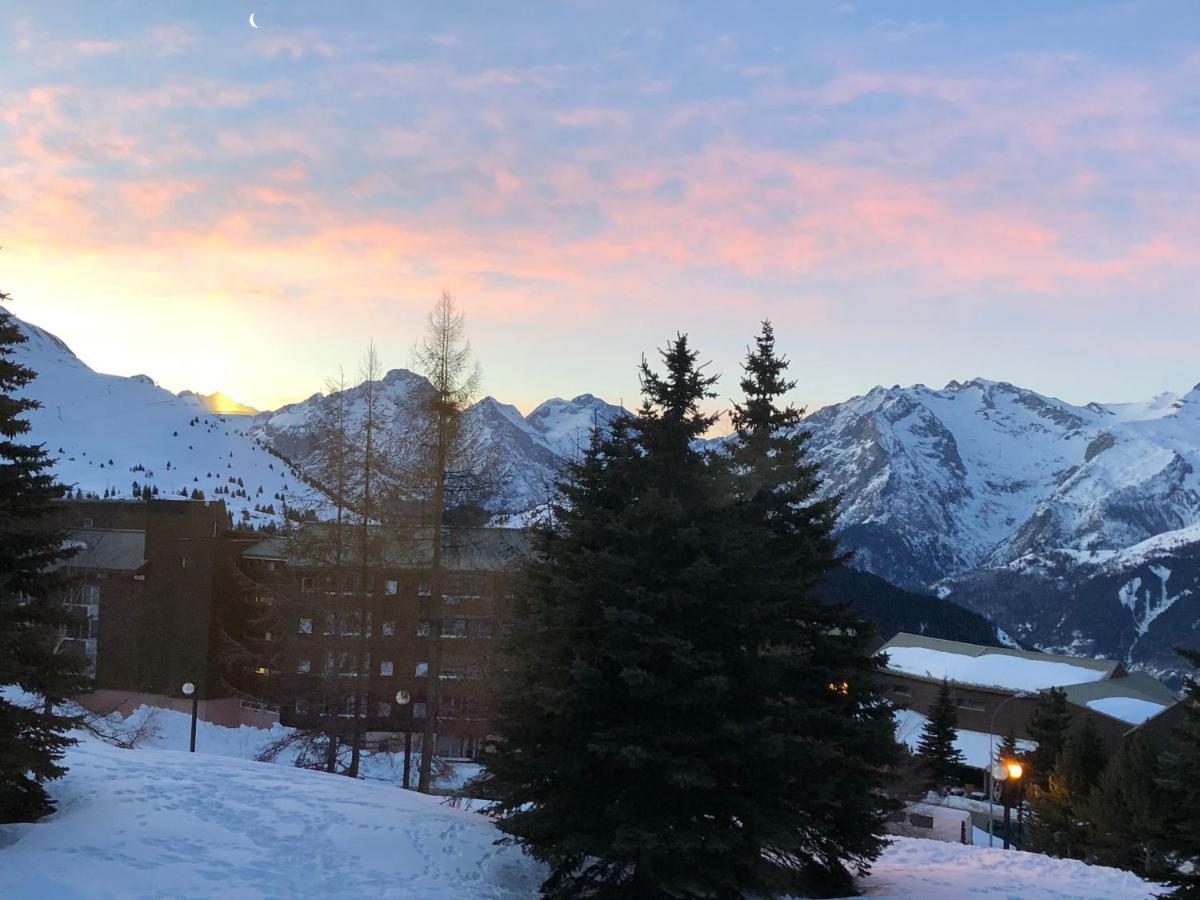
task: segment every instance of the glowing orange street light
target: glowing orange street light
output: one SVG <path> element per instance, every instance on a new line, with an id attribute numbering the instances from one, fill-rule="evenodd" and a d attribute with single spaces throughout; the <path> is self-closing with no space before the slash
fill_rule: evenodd
<path id="1" fill-rule="evenodd" d="M 1023 784 L 1020 780 L 1023 773 L 1023 766 L 1015 760 L 1011 760 L 1004 763 L 1004 767 L 1002 771 L 1007 773 L 1007 781 L 1018 789 L 1016 797 L 1019 824 L 1023 825 L 1022 813 L 1023 809 Z M 1007 850 L 1010 844 L 1011 805 L 1013 801 L 1013 787 L 1004 789 L 1004 837 L 1003 848 Z"/>

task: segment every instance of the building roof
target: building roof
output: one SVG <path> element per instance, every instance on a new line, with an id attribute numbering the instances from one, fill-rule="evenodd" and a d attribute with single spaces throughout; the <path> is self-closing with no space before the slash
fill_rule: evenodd
<path id="1" fill-rule="evenodd" d="M 145 562 L 145 531 L 138 530 L 91 528 L 87 529 L 75 529 L 68 532 L 68 545 L 77 547 L 80 551 L 62 564 L 71 568 L 110 571 L 136 572 Z"/>
<path id="2" fill-rule="evenodd" d="M 1141 672 L 1134 672 L 1127 675 L 1096 682 L 1076 684 L 1063 687 L 1067 700 L 1074 704 L 1128 723 L 1132 725 L 1139 725 L 1176 703 L 1177 698 L 1170 689 L 1153 677 Z"/>
<path id="3" fill-rule="evenodd" d="M 888 654 L 888 670 L 918 677 L 1013 691 L 1033 691 L 1105 680 L 1125 673 L 1120 663 L 1110 660 L 1065 656 L 1015 649 L 990 647 L 905 633 L 900 633 L 883 645 L 879 652 Z"/>
<path id="4" fill-rule="evenodd" d="M 447 569 L 459 571 L 492 571 L 504 568 L 530 555 L 530 534 L 526 529 L 448 527 L 444 531 L 444 564 Z M 432 529 L 428 527 L 380 526 L 370 528 L 371 554 L 378 559 L 377 565 L 385 568 L 418 569 L 430 567 L 432 559 Z M 322 536 L 331 529 L 325 524 L 305 525 L 296 536 L 270 537 L 243 551 L 242 558 L 285 562 L 297 568 L 319 568 L 331 564 L 329 546 Z M 352 536 L 343 558 L 343 564 L 355 565 L 359 558 L 359 547 Z"/>

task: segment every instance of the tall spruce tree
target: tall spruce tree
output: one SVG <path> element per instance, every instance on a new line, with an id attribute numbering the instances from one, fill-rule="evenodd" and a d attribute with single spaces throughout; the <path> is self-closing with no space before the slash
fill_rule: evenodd
<path id="1" fill-rule="evenodd" d="M 1126 742 L 1104 770 L 1095 787 L 1080 806 L 1083 820 L 1087 822 L 1085 841 L 1088 860 L 1104 865 L 1127 869 L 1152 880 L 1159 880 L 1172 872 L 1165 855 L 1165 826 L 1169 817 L 1168 810 L 1176 804 L 1158 782 L 1160 771 L 1158 753 L 1145 732 L 1138 732 Z"/>
<path id="2" fill-rule="evenodd" d="M 1170 748 L 1162 755 L 1160 785 L 1169 799 L 1172 812 L 1165 836 L 1165 844 L 1176 869 L 1167 880 L 1175 889 L 1169 896 L 1177 900 L 1200 897 L 1200 776 L 1200 694 L 1200 680 L 1192 676 L 1186 681 L 1184 720 L 1172 738 Z M 1180 653 L 1193 665 L 1200 668 L 1200 651 L 1178 649 Z"/>
<path id="3" fill-rule="evenodd" d="M 1106 764 L 1105 748 L 1090 718 L 1085 717 L 1068 738 L 1044 789 L 1035 787 L 1031 794 L 1031 849 L 1059 857 L 1084 858 L 1088 849 L 1088 832 L 1084 812 L 1085 805 Z"/>
<path id="4" fill-rule="evenodd" d="M 730 757 L 741 771 L 729 786 L 737 812 L 746 887 L 767 892 L 798 890 L 809 896 L 829 892 L 843 894 L 853 889 L 849 865 L 862 874 L 881 850 L 885 819 L 892 806 L 884 794 L 885 770 L 899 761 L 890 708 L 874 687 L 881 660 L 868 651 L 874 628 L 848 605 L 822 603 L 815 590 L 826 575 L 843 561 L 833 535 L 837 497 L 822 497 L 819 467 L 805 451 L 810 434 L 802 426 L 802 411 L 782 401 L 796 383 L 786 377 L 790 361 L 777 353 L 772 325 L 765 321 L 743 365 L 742 400 L 734 405 L 728 476 L 733 509 L 716 528 L 723 590 L 731 599 L 726 624 L 732 644 L 734 673 L 724 720 L 736 736 Z"/>
<path id="5" fill-rule="evenodd" d="M 542 891 L 552 897 L 739 896 L 747 875 L 737 793 L 729 787 L 743 776 L 739 724 L 728 722 L 736 671 L 730 661 L 746 655 L 729 637 L 733 599 L 724 593 L 719 562 L 713 558 L 712 528 L 727 509 L 718 486 L 718 465 L 694 445 L 715 420 L 700 409 L 716 380 L 702 372 L 684 336 L 664 350 L 665 375 L 659 376 L 643 361 L 641 377 L 645 401 L 636 417 L 618 417 L 607 436 L 596 433 L 586 454 L 569 469 L 554 506 L 557 529 L 539 534 L 539 552 L 518 605 L 507 684 L 501 700 L 499 730 L 505 736 L 488 766 L 499 827 L 552 869 Z"/>
<path id="6" fill-rule="evenodd" d="M 954 744 L 957 737 L 957 710 L 948 681 L 943 680 L 919 739 L 916 754 L 924 765 L 935 787 L 956 783 L 965 760 L 962 753 Z"/>
<path id="7" fill-rule="evenodd" d="M 1071 714 L 1065 691 L 1061 688 L 1052 688 L 1039 694 L 1036 706 L 1030 718 L 1027 730 L 1029 738 L 1037 743 L 1037 747 L 1025 755 L 1025 761 L 1031 770 L 1026 776 L 1030 783 L 1045 787 L 1058 757 L 1063 750 L 1070 730 Z"/>
<path id="8" fill-rule="evenodd" d="M 87 685 L 82 655 L 61 651 L 70 616 L 60 600 L 65 586 L 53 567 L 71 554 L 65 549 L 65 533 L 56 526 L 53 505 L 66 491 L 48 471 L 52 463 L 41 446 L 21 442 L 31 425 L 23 416 L 39 404 L 17 393 L 35 379 L 35 372 L 15 360 L 15 348 L 26 340 L 10 313 L 0 305 L 0 686 L 15 686 L 39 698 L 36 704 L 13 702 L 0 695 L 0 821 L 32 821 L 54 808 L 42 783 L 65 773 L 59 761 L 73 740 L 66 735 L 75 720 L 57 710 L 62 701 Z M 0 292 L 0 303 L 9 297 Z"/>

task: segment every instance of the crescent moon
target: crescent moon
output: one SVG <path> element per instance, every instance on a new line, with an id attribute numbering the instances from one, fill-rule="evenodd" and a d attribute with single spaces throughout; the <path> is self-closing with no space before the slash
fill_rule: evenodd
<path id="1" fill-rule="evenodd" d="M 255 21 L 255 17 L 256 13 L 252 12 L 249 17 L 249 23 L 251 27 L 256 29 L 259 27 Z"/>

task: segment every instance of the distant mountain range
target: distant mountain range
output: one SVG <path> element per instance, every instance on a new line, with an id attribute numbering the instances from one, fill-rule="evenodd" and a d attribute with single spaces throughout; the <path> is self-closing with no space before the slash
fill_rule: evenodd
<path id="1" fill-rule="evenodd" d="M 924 386 L 881 388 L 813 413 L 804 423 L 812 433 L 812 453 L 822 464 L 829 489 L 842 492 L 842 539 L 859 565 L 901 586 L 927 588 L 987 616 L 1015 638 L 1043 648 L 1116 657 L 1170 675 L 1181 667 L 1171 646 L 1200 644 L 1200 387 L 1181 397 L 1164 394 L 1147 403 L 1073 405 L 1006 383 L 978 379 L 933 390 Z"/>
<path id="2" fill-rule="evenodd" d="M 1077 406 L 1002 382 L 977 379 L 936 390 L 922 386 L 881 388 L 816 411 L 805 422 L 829 489 L 843 495 L 840 525 L 843 544 L 855 552 L 854 564 L 908 590 L 932 592 L 985 616 L 1014 638 L 1042 648 L 1116 657 L 1171 677 L 1180 668 L 1171 646 L 1200 644 L 1200 387 L 1181 397 L 1165 394 L 1145 403 Z M 33 415 L 34 434 L 58 460 L 59 477 L 85 491 L 130 496 L 134 480 L 172 496 L 198 489 L 227 501 L 237 520 L 260 524 L 281 519 L 284 502 L 295 507 L 311 492 L 300 475 L 311 452 L 306 429 L 328 398 L 320 394 L 278 410 L 255 413 L 223 395 L 170 394 L 145 376 L 119 377 L 92 372 L 56 337 L 25 323 L 30 340 L 19 355 L 40 374 L 29 391 L 45 405 Z M 511 517 L 546 501 L 556 472 L 586 444 L 590 430 L 619 414 L 620 408 L 586 393 L 568 401 L 554 397 L 524 416 L 514 407 L 487 396 L 469 408 L 466 427 L 503 477 L 486 506 L 499 518 Z M 411 372 L 393 369 L 380 382 L 400 435 L 405 429 L 404 402 L 430 390 L 427 380 Z M 362 385 L 348 389 L 353 409 L 361 402 Z"/>

